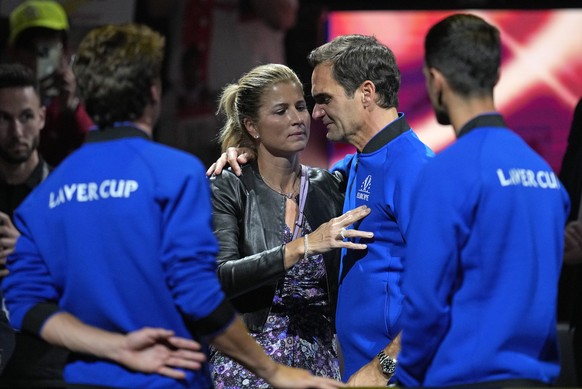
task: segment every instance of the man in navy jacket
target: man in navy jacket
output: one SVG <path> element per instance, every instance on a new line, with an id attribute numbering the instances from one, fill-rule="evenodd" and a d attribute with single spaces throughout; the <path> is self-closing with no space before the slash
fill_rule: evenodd
<path id="1" fill-rule="evenodd" d="M 569 208 L 569 197 L 549 165 L 506 125 L 494 106 L 493 89 L 498 80 L 501 48 L 498 30 L 476 15 L 458 14 L 446 18 L 431 28 L 425 40 L 425 74 L 429 96 L 439 123 L 452 125 L 458 137 L 457 141 L 428 162 L 420 175 L 412 200 L 412 215 L 406 235 L 408 246 L 403 265 L 402 289 L 405 296 L 402 317 L 401 351 L 396 376 L 400 385 L 410 387 L 472 387 L 486 388 L 547 386 L 556 380 L 560 369 L 557 339 L 556 304 L 564 241 L 564 227 Z"/>

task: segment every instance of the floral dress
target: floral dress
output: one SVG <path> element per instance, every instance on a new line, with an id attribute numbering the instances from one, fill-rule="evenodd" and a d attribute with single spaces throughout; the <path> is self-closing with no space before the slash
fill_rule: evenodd
<path id="1" fill-rule="evenodd" d="M 322 255 L 315 255 L 305 259 L 301 259 L 286 274 L 283 280 L 278 283 L 269 315 L 261 333 L 251 333 L 269 356 L 277 362 L 289 366 L 306 369 L 315 375 L 340 379 L 339 366 L 333 331 L 331 312 L 328 300 L 325 265 Z M 212 349 L 210 358 L 212 378 L 216 389 L 255 388 L 271 388 L 267 383 L 225 355 Z M 292 233 L 287 225 L 284 234 L 284 244 L 292 241 Z M 312 232 L 309 223 L 305 221 L 304 233 Z"/>

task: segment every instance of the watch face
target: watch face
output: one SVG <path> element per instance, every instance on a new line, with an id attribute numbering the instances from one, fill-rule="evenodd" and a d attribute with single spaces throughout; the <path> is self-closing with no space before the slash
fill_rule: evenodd
<path id="1" fill-rule="evenodd" d="M 383 366 L 383 370 L 385 374 L 389 374 L 390 375 L 394 374 L 396 367 L 396 361 L 392 358 L 388 357 L 386 361 L 385 366 Z"/>
<path id="2" fill-rule="evenodd" d="M 396 359 L 393 358 L 388 356 L 382 351 L 377 356 L 383 373 L 387 375 L 391 375 L 394 374 L 396 367 L 397 363 Z"/>

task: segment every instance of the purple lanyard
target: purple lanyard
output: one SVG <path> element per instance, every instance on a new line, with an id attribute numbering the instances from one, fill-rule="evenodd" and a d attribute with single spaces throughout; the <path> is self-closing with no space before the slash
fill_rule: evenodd
<path id="1" fill-rule="evenodd" d="M 298 239 L 299 230 L 303 227 L 304 221 L 304 209 L 306 201 L 308 190 L 309 183 L 308 174 L 308 168 L 302 165 L 302 169 L 300 185 L 299 204 L 299 211 L 297 219 L 295 225 L 293 236 L 293 240 Z"/>

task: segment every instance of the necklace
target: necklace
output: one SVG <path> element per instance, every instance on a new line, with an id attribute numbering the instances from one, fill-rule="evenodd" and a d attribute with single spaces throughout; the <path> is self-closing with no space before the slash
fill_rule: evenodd
<path id="1" fill-rule="evenodd" d="M 294 178 L 292 185 L 293 190 L 290 192 L 284 192 L 274 188 L 277 188 L 267 180 L 266 177 L 262 176 L 262 178 L 265 183 L 272 190 L 286 197 L 286 198 L 291 200 L 295 198 L 296 196 L 297 189 L 296 188 L 298 180 L 298 175 L 296 174 L 295 173 Z"/>

